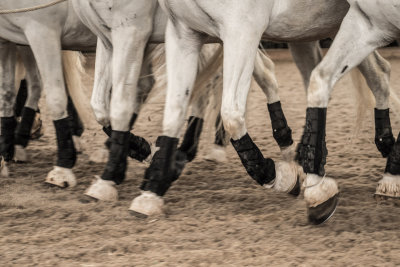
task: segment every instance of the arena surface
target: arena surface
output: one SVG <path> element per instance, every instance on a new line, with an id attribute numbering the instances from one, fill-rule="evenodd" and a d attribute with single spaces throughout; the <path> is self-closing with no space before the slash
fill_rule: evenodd
<path id="1" fill-rule="evenodd" d="M 246 173 L 232 147 L 228 148 L 228 162 L 217 164 L 203 160 L 208 148 L 210 132 L 203 134 L 200 155 L 193 163 L 189 164 L 181 177 L 172 187 L 165 198 L 167 210 L 165 216 L 160 218 L 136 218 L 127 211 L 131 200 L 139 194 L 139 188 L 146 165 L 130 160 L 126 183 L 119 186 L 120 199 L 116 204 L 98 203 L 86 203 L 82 197 L 83 192 L 103 169 L 102 164 L 88 164 L 88 156 L 101 146 L 105 139 L 100 129 L 86 131 L 83 137 L 85 153 L 81 155 L 74 170 L 79 182 L 76 188 L 65 190 L 46 186 L 43 182 L 55 159 L 56 148 L 53 126 L 44 109 L 45 135 L 38 141 L 33 141 L 28 149 L 34 162 L 25 165 L 13 164 L 10 168 L 13 177 L 0 179 L 0 266 L 7 266 L 258 266 L 400 266 L 400 203 L 393 201 L 377 203 L 373 197 L 376 185 L 383 172 L 386 161 L 381 158 L 374 144 L 373 111 L 365 113 L 365 122 L 357 138 L 353 138 L 355 114 L 351 80 L 346 76 L 335 88 L 328 111 L 327 134 L 328 154 L 327 175 L 337 179 L 342 192 L 337 212 L 328 223 L 317 227 L 308 225 L 306 218 L 306 207 L 301 195 L 298 199 L 268 191 L 256 185 Z M 275 61 L 283 107 L 296 141 L 300 138 L 305 118 L 305 93 L 300 76 L 287 51 L 269 51 Z M 279 159 L 279 150 L 272 135 L 265 97 L 258 88 L 253 88 L 250 95 L 248 120 L 249 132 L 264 154 L 275 159 Z M 144 109 L 135 128 L 135 133 L 153 142 L 160 133 L 163 107 L 162 96 L 152 99 Z M 400 95 L 400 67 L 399 50 L 384 50 L 392 65 L 392 88 Z M 392 123 L 396 137 L 400 127 L 400 120 L 392 111 Z M 93 57 L 88 62 L 88 73 L 93 74 Z"/>

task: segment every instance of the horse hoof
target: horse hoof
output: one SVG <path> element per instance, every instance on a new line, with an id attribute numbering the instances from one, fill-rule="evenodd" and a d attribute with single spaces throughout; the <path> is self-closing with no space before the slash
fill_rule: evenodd
<path id="1" fill-rule="evenodd" d="M 227 162 L 225 147 L 217 145 L 213 145 L 213 146 L 211 149 L 210 153 L 205 156 L 204 159 L 208 161 L 214 161 L 212 162 L 222 163 Z"/>
<path id="2" fill-rule="evenodd" d="M 319 225 L 327 221 L 332 217 L 336 210 L 339 198 L 339 194 L 337 194 L 332 197 L 326 201 L 319 205 L 315 207 L 309 207 L 308 210 L 308 220 L 311 224 L 318 225 Z"/>
<path id="3" fill-rule="evenodd" d="M 265 188 L 271 188 L 278 192 L 284 192 L 294 196 L 298 196 L 301 190 L 300 181 L 300 176 L 299 169 L 297 165 L 294 161 L 290 162 L 283 161 L 281 162 L 277 162 L 275 166 L 276 171 L 276 175 L 274 180 L 272 183 L 264 185 Z"/>
<path id="4" fill-rule="evenodd" d="M 152 192 L 148 191 L 144 191 L 141 195 L 137 197 L 133 200 L 129 209 L 131 211 L 140 214 L 148 216 L 159 215 L 163 214 L 163 210 L 164 200 L 159 196 Z"/>
<path id="5" fill-rule="evenodd" d="M 49 184 L 55 185 L 62 188 L 72 187 L 76 186 L 77 182 L 74 174 L 72 170 L 72 169 L 65 168 L 57 166 L 55 166 L 53 170 L 49 172 L 46 178 L 45 182 Z"/>
<path id="6" fill-rule="evenodd" d="M 115 183 L 114 181 L 110 181 L 101 179 L 100 177 L 96 176 L 97 179 L 96 179 L 86 191 L 84 194 L 94 199 L 96 199 L 102 201 L 114 202 L 118 200 L 118 192 L 116 188 L 114 187 Z"/>
<path id="7" fill-rule="evenodd" d="M 26 150 L 23 146 L 19 145 L 15 145 L 14 160 L 17 163 L 24 163 L 28 161 L 28 156 Z"/>
<path id="8" fill-rule="evenodd" d="M 383 200 L 389 198 L 400 199 L 400 176 L 398 175 L 392 175 L 388 173 L 385 173 L 383 177 L 378 183 L 378 185 L 375 194 L 375 198 L 379 197 Z"/>
<path id="9" fill-rule="evenodd" d="M 108 158 L 109 154 L 109 151 L 107 149 L 103 148 L 101 149 L 100 149 L 91 154 L 90 158 L 89 159 L 90 162 L 99 163 L 99 164 L 103 163 L 107 163 Z"/>
<path id="10" fill-rule="evenodd" d="M 80 137 L 78 136 L 73 135 L 72 137 L 75 149 L 77 153 L 78 154 L 82 154 L 83 152 L 82 143 L 81 145 Z"/>
<path id="11" fill-rule="evenodd" d="M 9 176 L 9 171 L 7 165 L 7 163 L 3 160 L 5 159 L 2 159 L 0 165 L 0 177 L 4 178 L 8 178 Z"/>

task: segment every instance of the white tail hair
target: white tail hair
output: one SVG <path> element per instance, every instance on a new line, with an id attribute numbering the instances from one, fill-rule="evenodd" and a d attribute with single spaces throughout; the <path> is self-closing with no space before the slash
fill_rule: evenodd
<path id="1" fill-rule="evenodd" d="M 361 73 L 358 68 L 353 68 L 350 72 L 351 77 L 354 87 L 355 91 L 355 97 L 357 109 L 356 119 L 355 126 L 352 139 L 358 136 L 363 125 L 363 120 L 364 122 L 365 115 L 369 110 L 373 110 L 375 106 L 375 98 L 370 89 L 365 79 Z"/>
<path id="2" fill-rule="evenodd" d="M 63 57 L 63 65 L 65 81 L 68 92 L 81 119 L 86 128 L 91 128 L 95 126 L 93 124 L 95 121 L 94 115 L 90 105 L 90 99 L 85 93 L 85 87 L 82 78 L 86 76 L 85 70 L 83 65 L 85 64 L 85 59 L 81 52 L 67 51 L 63 51 L 62 55 Z"/>
<path id="3" fill-rule="evenodd" d="M 25 78 L 26 74 L 26 70 L 22 60 L 18 52 L 17 51 L 16 59 L 15 76 L 15 90 L 17 91 L 19 90 L 20 82 Z"/>

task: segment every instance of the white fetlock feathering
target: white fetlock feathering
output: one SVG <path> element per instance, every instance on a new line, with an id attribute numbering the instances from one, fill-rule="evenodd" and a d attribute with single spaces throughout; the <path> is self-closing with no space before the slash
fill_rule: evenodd
<path id="1" fill-rule="evenodd" d="M 308 207 L 315 207 L 323 203 L 334 196 L 339 193 L 339 191 L 337 183 L 334 179 L 325 177 L 321 177 L 315 174 L 307 174 L 306 178 L 303 184 L 305 188 L 304 194 L 304 198 L 306 202 Z"/>
<path id="2" fill-rule="evenodd" d="M 105 148 L 102 148 L 95 151 L 95 152 L 91 154 L 89 160 L 90 162 L 99 163 L 107 163 L 108 158 L 109 154 L 109 150 Z"/>
<path id="3" fill-rule="evenodd" d="M 281 148 L 281 152 L 282 160 L 289 162 L 290 162 L 294 161 L 296 153 L 296 143 L 293 143 L 293 144 L 287 147 L 283 148 Z"/>
<path id="4" fill-rule="evenodd" d="M 7 164 L 4 159 L 4 158 L 1 159 L 0 168 L 0 177 L 7 178 L 9 177 L 9 171 L 7 165 Z"/>
<path id="5" fill-rule="evenodd" d="M 97 178 L 96 179 L 87 190 L 86 189 L 85 195 L 89 196 L 98 200 L 105 201 L 113 202 L 118 200 L 118 192 L 116 188 L 115 187 L 115 182 L 101 179 L 99 176 L 94 176 Z"/>
<path id="6" fill-rule="evenodd" d="M 72 137 L 75 149 L 77 153 L 82 153 L 83 151 L 82 145 L 80 139 L 80 137 L 78 136 L 73 135 Z"/>
<path id="7" fill-rule="evenodd" d="M 263 185 L 266 188 L 271 188 L 278 192 L 283 192 L 288 193 L 292 191 L 296 185 L 300 175 L 298 165 L 294 161 L 290 162 L 282 161 L 284 162 L 279 162 L 275 163 L 275 166 L 276 176 L 273 182 L 268 184 Z"/>
<path id="8" fill-rule="evenodd" d="M 77 183 L 76 178 L 72 170 L 72 169 L 55 166 L 52 171 L 49 172 L 46 178 L 45 182 L 51 184 L 61 187 L 61 188 L 72 187 L 76 186 Z"/>
<path id="9" fill-rule="evenodd" d="M 213 144 L 213 145 L 209 153 L 204 157 L 206 160 L 213 161 L 219 163 L 227 162 L 225 147 L 219 145 Z"/>
<path id="10" fill-rule="evenodd" d="M 159 215 L 163 213 L 162 209 L 164 204 L 164 200 L 159 196 L 152 192 L 147 191 L 143 191 L 141 195 L 137 197 L 133 200 L 129 209 L 129 210 L 149 216 L 154 215 Z"/>
<path id="11" fill-rule="evenodd" d="M 23 146 L 19 145 L 15 145 L 14 160 L 16 162 L 27 162 L 28 160 L 28 156 L 26 150 Z"/>
<path id="12" fill-rule="evenodd" d="M 375 194 L 378 195 L 395 198 L 400 198 L 400 176 L 398 175 L 394 175 L 387 173 L 385 173 L 383 177 L 378 183 L 377 189 Z"/>

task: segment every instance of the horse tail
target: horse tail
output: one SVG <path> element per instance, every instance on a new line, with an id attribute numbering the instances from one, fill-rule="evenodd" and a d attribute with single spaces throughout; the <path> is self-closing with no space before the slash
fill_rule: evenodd
<path id="1" fill-rule="evenodd" d="M 351 77 L 355 90 L 355 96 L 357 111 L 354 131 L 353 133 L 353 137 L 357 137 L 362 127 L 366 112 L 373 109 L 375 106 L 375 98 L 370 89 L 365 79 L 362 75 L 358 68 L 353 68 L 350 73 Z"/>
<path id="2" fill-rule="evenodd" d="M 90 105 L 90 101 L 88 96 L 83 92 L 88 91 L 85 87 L 83 81 L 82 83 L 82 78 L 86 76 L 85 70 L 83 65 L 85 64 L 85 58 L 80 52 L 68 51 L 63 51 L 62 55 L 63 59 L 63 64 L 64 76 L 67 89 L 68 93 L 70 96 L 78 113 L 80 118 L 86 127 L 91 128 L 94 121 L 94 116 Z"/>
<path id="3" fill-rule="evenodd" d="M 26 74 L 26 70 L 23 62 L 19 53 L 17 53 L 16 58 L 15 75 L 15 90 L 18 91 L 20 86 L 20 82 L 25 78 Z"/>

